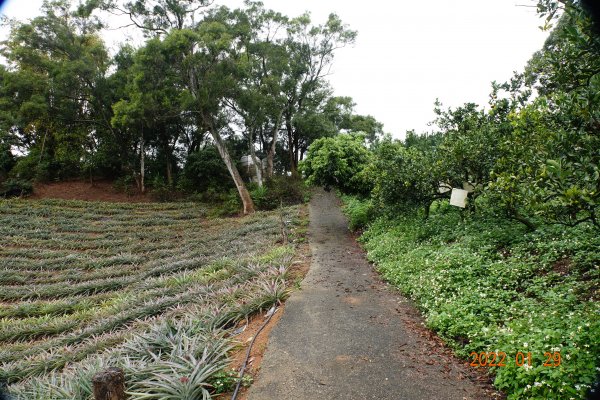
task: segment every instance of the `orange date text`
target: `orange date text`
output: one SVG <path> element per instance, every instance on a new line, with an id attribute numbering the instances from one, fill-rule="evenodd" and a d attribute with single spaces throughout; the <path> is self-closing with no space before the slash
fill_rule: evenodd
<path id="1" fill-rule="evenodd" d="M 514 365 L 518 367 L 522 367 L 526 366 L 531 367 L 533 366 L 533 358 L 531 352 L 518 352 L 513 356 L 508 356 L 506 352 L 501 351 L 497 352 L 471 352 L 470 355 L 471 361 L 470 366 L 477 367 L 505 367 L 509 365 Z M 545 352 L 544 357 L 545 361 L 541 364 L 545 367 L 558 367 L 561 363 L 561 357 L 560 352 Z"/>

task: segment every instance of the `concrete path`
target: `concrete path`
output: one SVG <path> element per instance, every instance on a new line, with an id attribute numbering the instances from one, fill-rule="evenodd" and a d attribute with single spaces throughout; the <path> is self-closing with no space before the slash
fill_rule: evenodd
<path id="1" fill-rule="evenodd" d="M 259 375 L 249 392 L 249 400 L 362 399 L 488 399 L 491 395 L 485 387 L 474 383 L 468 378 L 467 367 L 448 354 L 422 327 L 418 314 L 409 302 L 380 281 L 347 230 L 347 221 L 340 211 L 338 201 L 332 193 L 317 190 L 310 204 L 310 223 L 309 234 L 312 257 L 311 269 L 302 285 L 302 290 L 295 292 L 287 302 L 284 315 L 272 332 Z"/>

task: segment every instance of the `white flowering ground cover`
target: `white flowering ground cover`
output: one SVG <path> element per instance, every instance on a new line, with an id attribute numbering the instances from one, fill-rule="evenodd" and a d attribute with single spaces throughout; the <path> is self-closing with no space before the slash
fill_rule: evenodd
<path id="1" fill-rule="evenodd" d="M 227 388 L 222 384 L 229 355 L 234 343 L 230 332 L 236 322 L 261 309 L 266 309 L 286 296 L 286 271 L 294 252 L 294 246 L 281 244 L 282 220 L 291 233 L 301 221 L 297 207 L 240 218 L 206 219 L 203 207 L 189 203 L 127 204 L 45 200 L 41 201 L 0 200 L 0 380 L 16 399 L 91 399 L 91 375 L 110 366 L 124 368 L 130 399 L 206 399 Z"/>
<path id="2" fill-rule="evenodd" d="M 375 262 L 383 276 L 416 302 L 426 318 L 428 326 L 437 332 L 462 357 L 472 363 L 475 357 L 478 369 L 481 359 L 472 355 L 484 353 L 483 365 L 487 368 L 494 355 L 506 354 L 505 365 L 489 368 L 496 386 L 507 394 L 509 399 L 582 399 L 589 395 L 600 374 L 600 234 L 593 226 L 583 224 L 573 228 L 558 225 L 541 227 L 534 232 L 527 232 L 522 225 L 499 218 L 470 218 L 451 208 L 442 206 L 425 221 L 422 215 L 399 215 L 382 217 L 371 223 L 361 238 L 368 252 L 369 259 Z M 362 222 L 368 203 L 347 197 L 345 210 L 354 225 Z"/>

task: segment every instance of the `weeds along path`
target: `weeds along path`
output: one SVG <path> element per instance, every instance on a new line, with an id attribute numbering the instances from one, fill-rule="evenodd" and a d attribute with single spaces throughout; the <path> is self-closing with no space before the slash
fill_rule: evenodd
<path id="1" fill-rule="evenodd" d="M 346 221 L 333 194 L 318 190 L 311 201 L 309 238 L 312 255 L 311 269 L 303 282 L 302 290 L 293 294 L 286 304 L 286 312 L 272 332 L 259 376 L 249 393 L 249 400 L 290 399 L 485 399 L 497 397 L 487 385 L 472 383 L 466 366 L 448 353 L 422 325 L 417 312 L 405 299 L 381 282 L 348 231 Z"/>

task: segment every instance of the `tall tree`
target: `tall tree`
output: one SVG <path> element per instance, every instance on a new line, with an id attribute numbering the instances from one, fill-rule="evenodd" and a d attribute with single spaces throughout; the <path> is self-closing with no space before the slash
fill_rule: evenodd
<path id="1" fill-rule="evenodd" d="M 329 75 L 335 51 L 347 45 L 354 43 L 357 33 L 345 26 L 336 14 L 330 14 L 328 19 L 323 25 L 313 26 L 309 14 L 305 14 L 290 21 L 285 42 L 289 59 L 289 71 L 285 78 L 283 86 L 286 98 L 284 113 L 285 124 L 287 133 L 287 142 L 291 173 L 296 175 L 302 142 L 302 132 L 295 123 L 298 115 L 310 113 L 310 108 L 315 108 L 328 97 L 321 95 L 327 86 L 325 78 Z"/>
<path id="2" fill-rule="evenodd" d="M 110 130 L 109 118 L 104 114 L 105 108 L 106 73 L 109 65 L 108 55 L 98 32 L 101 25 L 84 13 L 71 10 L 69 0 L 43 2 L 42 15 L 27 23 L 12 22 L 10 38 L 2 44 L 2 54 L 9 62 L 9 70 L 3 76 L 3 90 L 5 98 L 11 98 L 10 105 L 0 116 L 5 126 L 31 156 L 38 159 L 38 168 L 43 161 L 54 166 L 49 169 L 44 172 L 59 176 L 76 174 L 92 162 L 102 143 L 94 132 Z"/>
<path id="3" fill-rule="evenodd" d="M 172 55 L 171 61 L 178 70 L 180 81 L 184 88 L 182 95 L 185 107 L 198 115 L 198 123 L 211 134 L 217 148 L 233 179 L 243 204 L 243 209 L 245 214 L 254 212 L 254 205 L 246 186 L 228 150 L 221 133 L 226 128 L 228 121 L 225 100 L 235 89 L 237 83 L 235 77 L 236 53 L 233 45 L 236 38 L 229 28 L 220 21 L 223 10 L 217 10 L 196 29 L 186 29 L 173 31 L 165 37 L 165 44 Z"/>
<path id="4" fill-rule="evenodd" d="M 165 35 L 169 33 L 173 30 L 179 30 L 194 27 L 201 19 L 207 6 L 211 5 L 213 0 L 135 0 L 131 1 L 127 0 L 88 0 L 88 7 L 99 7 L 114 15 L 125 16 L 129 19 L 130 23 L 124 26 L 134 26 L 141 29 L 146 36 L 151 37 L 158 35 Z"/>
<path id="5" fill-rule="evenodd" d="M 261 174 L 261 163 L 254 154 L 254 142 L 258 139 L 267 157 L 267 177 L 273 176 L 273 164 L 278 136 L 280 130 L 285 99 L 282 87 L 283 77 L 288 68 L 287 55 L 284 45 L 285 35 L 288 19 L 279 13 L 269 10 L 265 10 L 261 2 L 246 2 L 247 8 L 235 10 L 232 14 L 232 23 L 241 34 L 241 38 L 237 50 L 240 54 L 238 66 L 239 78 L 239 83 L 233 97 L 228 100 L 228 104 L 241 118 L 249 141 L 251 155 L 254 161 L 257 175 Z"/>
<path id="6" fill-rule="evenodd" d="M 210 132 L 217 148 L 232 177 L 242 201 L 245 214 L 254 212 L 254 205 L 244 182 L 227 148 L 221 132 L 226 123 L 225 112 L 223 108 L 224 101 L 235 85 L 234 75 L 235 40 L 239 40 L 239 35 L 229 29 L 223 21 L 230 12 L 224 7 L 212 10 L 205 15 L 203 8 L 210 3 L 206 1 L 172 0 L 158 0 L 150 2 L 137 1 L 124 3 L 108 0 L 101 3 L 102 8 L 110 12 L 128 15 L 133 24 L 143 30 L 147 36 L 158 35 L 164 37 L 165 51 L 169 52 L 172 68 L 176 68 L 182 90 L 181 97 L 182 105 L 197 115 L 197 122 L 200 129 Z M 204 19 L 196 21 L 201 14 Z"/>

